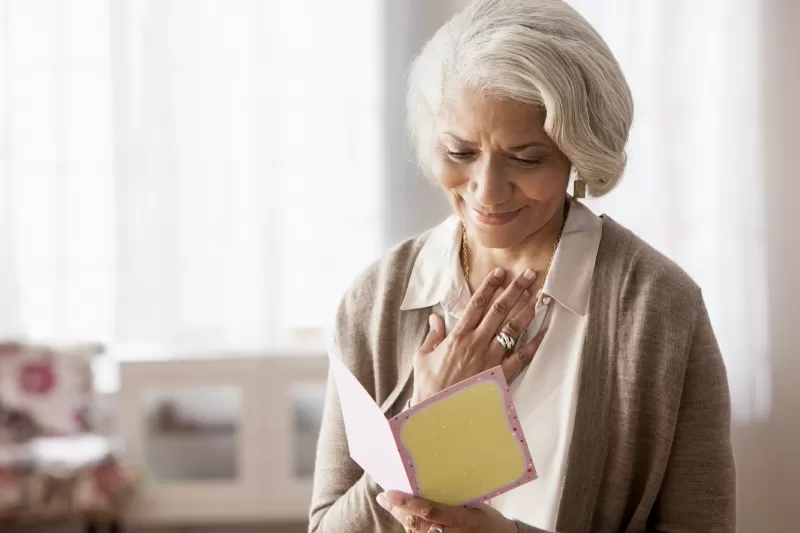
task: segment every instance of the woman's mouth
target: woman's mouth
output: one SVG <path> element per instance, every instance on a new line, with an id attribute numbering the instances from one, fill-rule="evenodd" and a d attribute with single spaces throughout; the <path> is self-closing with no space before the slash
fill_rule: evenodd
<path id="1" fill-rule="evenodd" d="M 475 220 L 482 224 L 491 225 L 501 225 L 509 222 L 516 218 L 523 208 L 513 211 L 502 213 L 486 213 L 473 208 L 472 211 Z"/>

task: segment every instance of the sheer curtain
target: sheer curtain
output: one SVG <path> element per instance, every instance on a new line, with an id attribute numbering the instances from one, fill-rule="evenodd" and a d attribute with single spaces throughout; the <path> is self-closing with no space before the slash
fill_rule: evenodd
<path id="1" fill-rule="evenodd" d="M 0 57 L 2 158 L 0 162 L 0 315 L 3 333 L 58 340 L 100 340 L 141 353 L 154 347 L 180 351 L 274 347 L 310 339 L 328 322 L 342 289 L 380 250 L 380 111 L 379 3 L 368 0 L 313 2 L 235 0 L 0 0 L 2 23 Z"/>
<path id="2" fill-rule="evenodd" d="M 381 154 L 382 115 L 400 131 L 402 92 L 384 112 L 380 84 L 388 66 L 397 74 L 405 66 L 381 65 L 381 58 L 400 56 L 380 49 L 382 24 L 379 1 L 179 0 L 0 0 L 0 329 L 39 337 L 92 339 L 200 350 L 289 344 L 324 325 L 344 284 L 383 247 L 381 231 L 385 211 L 397 218 L 412 217 L 411 209 L 384 211 L 388 199 L 380 178 L 398 173 L 381 162 L 395 153 Z M 766 417 L 770 403 L 770 363 L 768 358 L 763 197 L 761 182 L 758 4 L 757 0 L 568 0 L 598 28 L 621 61 L 633 89 L 637 112 L 623 184 L 606 198 L 588 203 L 629 227 L 683 266 L 701 286 L 728 366 L 736 418 Z M 400 198 L 408 205 L 431 205 L 429 198 Z M 465 0 L 449 0 L 446 5 L 456 10 Z M 418 30 L 420 21 L 410 20 L 403 26 Z M 423 187 L 413 195 L 436 194 Z"/>
<path id="3" fill-rule="evenodd" d="M 569 0 L 603 35 L 621 63 L 634 93 L 636 116 L 629 147 L 630 161 L 621 185 L 605 198 L 588 202 L 598 212 L 604 212 L 631 229 L 681 265 L 701 286 L 728 370 L 735 418 L 743 420 L 768 416 L 770 404 L 770 365 L 768 355 L 765 221 L 761 173 L 761 110 L 759 54 L 759 2 L 752 0 L 668 0 L 643 2 L 639 0 Z"/>

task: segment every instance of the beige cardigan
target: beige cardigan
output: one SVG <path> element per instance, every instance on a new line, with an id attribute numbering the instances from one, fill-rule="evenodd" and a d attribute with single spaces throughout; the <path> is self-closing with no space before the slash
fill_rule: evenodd
<path id="1" fill-rule="evenodd" d="M 708 532 L 731 533 L 735 531 L 735 470 L 730 437 L 730 403 L 725 368 L 698 288 L 680 268 L 608 217 L 603 217 L 603 232 L 592 283 L 587 331 L 583 348 L 577 412 L 557 521 L 557 533 L 656 532 L 673 533 Z M 399 311 L 414 261 L 428 234 L 424 234 L 398 246 L 365 272 L 347 293 L 338 311 L 333 348 L 388 415 L 398 412 L 413 389 L 411 360 L 426 334 L 428 310 Z M 318 449 L 309 530 L 321 533 L 403 532 L 403 528 L 374 501 L 381 488 L 350 459 L 335 386 L 330 378 Z M 539 529 L 519 523 L 521 533 L 541 533 Z"/>

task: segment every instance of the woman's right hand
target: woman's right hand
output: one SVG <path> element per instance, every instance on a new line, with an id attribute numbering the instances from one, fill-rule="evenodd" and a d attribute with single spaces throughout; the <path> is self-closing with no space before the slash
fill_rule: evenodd
<path id="1" fill-rule="evenodd" d="M 455 384 L 496 366 L 501 365 L 508 382 L 531 361 L 544 335 L 544 330 L 528 343 L 509 353 L 496 339 L 497 334 L 502 331 L 518 342 L 534 317 L 536 297 L 527 290 L 534 284 L 536 276 L 530 269 L 519 276 L 495 299 L 495 294 L 499 292 L 506 273 L 501 269 L 496 269 L 486 279 L 472 297 L 462 317 L 449 335 L 445 335 L 445 327 L 441 317 L 432 313 L 430 317 L 430 330 L 414 361 L 414 388 L 411 403 L 416 404 Z"/>

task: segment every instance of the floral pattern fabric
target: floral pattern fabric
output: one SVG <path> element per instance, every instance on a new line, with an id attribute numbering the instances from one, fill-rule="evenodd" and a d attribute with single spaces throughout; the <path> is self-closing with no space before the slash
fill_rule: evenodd
<path id="1" fill-rule="evenodd" d="M 0 342 L 0 524 L 38 522 L 78 517 L 112 518 L 118 516 L 133 494 L 137 481 L 137 475 L 124 465 L 122 454 L 107 437 L 93 435 L 92 418 L 94 402 L 92 383 L 91 357 L 100 351 L 93 345 L 64 348 L 37 346 L 16 342 Z"/>

